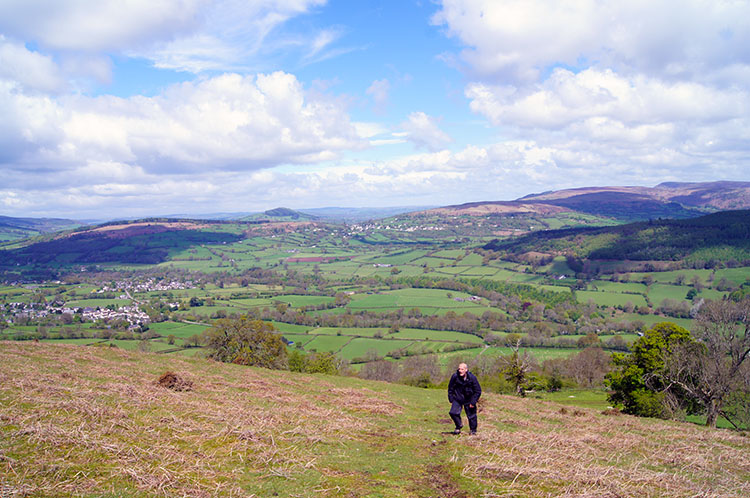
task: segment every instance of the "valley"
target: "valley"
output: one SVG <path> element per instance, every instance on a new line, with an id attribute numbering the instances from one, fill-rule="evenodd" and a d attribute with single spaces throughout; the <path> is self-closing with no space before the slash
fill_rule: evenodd
<path id="1" fill-rule="evenodd" d="M 539 364 L 548 359 L 569 357 L 594 344 L 612 351 L 626 350 L 644 329 L 665 320 L 690 329 L 702 302 L 743 291 L 750 282 L 750 258 L 747 254 L 747 212 L 726 212 L 681 222 L 655 221 L 626 224 L 614 219 L 562 209 L 509 210 L 491 202 L 484 207 L 433 209 L 365 222 L 329 223 L 286 209 L 267 211 L 266 218 L 246 221 L 151 219 L 83 228 L 7 247 L 0 267 L 7 285 L 0 290 L 4 337 L 115 346 L 178 355 L 201 354 L 200 334 L 221 318 L 249 315 L 272 322 L 292 347 L 308 353 L 331 352 L 356 372 L 365 364 L 383 361 L 402 362 L 415 357 L 428 357 L 442 367 L 479 357 L 502 357 L 518 345 Z M 647 260 L 629 247 L 633 259 L 605 252 L 608 242 L 614 248 L 627 247 L 617 237 L 630 237 L 655 255 Z M 661 230 L 660 239 L 645 239 L 639 233 L 657 233 Z"/>

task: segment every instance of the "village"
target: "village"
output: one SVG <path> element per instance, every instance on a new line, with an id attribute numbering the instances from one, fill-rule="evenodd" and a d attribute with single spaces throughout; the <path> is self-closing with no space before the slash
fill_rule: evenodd
<path id="1" fill-rule="evenodd" d="M 118 295 L 117 299 L 130 303 L 122 306 L 111 304 L 104 306 L 72 306 L 58 299 L 48 302 L 41 300 L 34 302 L 18 302 L 0 303 L 0 320 L 8 326 L 32 323 L 51 318 L 58 318 L 63 322 L 71 323 L 75 321 L 84 322 L 101 322 L 107 324 L 118 322 L 126 322 L 129 330 L 141 329 L 150 323 L 149 315 L 139 308 L 139 303 L 130 293 L 137 292 L 169 291 L 193 288 L 193 283 L 189 281 L 158 281 L 153 278 L 139 281 L 120 280 L 103 286 L 99 289 L 90 292 L 97 295 L 115 292 L 125 292 Z M 179 304 L 174 302 L 171 306 L 176 308 Z"/>

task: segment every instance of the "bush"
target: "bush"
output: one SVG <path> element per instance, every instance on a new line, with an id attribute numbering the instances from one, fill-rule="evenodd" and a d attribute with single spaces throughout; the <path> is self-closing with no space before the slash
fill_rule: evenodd
<path id="1" fill-rule="evenodd" d="M 330 375 L 335 375 L 339 373 L 339 367 L 340 361 L 335 354 L 328 352 L 318 352 L 306 354 L 294 349 L 288 356 L 288 367 L 290 371 L 308 373 L 320 373 Z"/>
<path id="2" fill-rule="evenodd" d="M 242 317 L 238 319 L 221 319 L 210 329 L 204 333 L 204 342 L 209 351 L 208 357 L 219 361 L 277 369 L 286 369 L 288 365 L 288 357 L 285 344 L 280 334 L 276 333 L 272 324 L 246 317 Z"/>

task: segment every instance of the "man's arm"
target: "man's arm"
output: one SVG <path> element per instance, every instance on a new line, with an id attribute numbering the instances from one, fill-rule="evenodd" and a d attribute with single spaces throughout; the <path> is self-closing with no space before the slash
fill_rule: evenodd
<path id="1" fill-rule="evenodd" d="M 481 387 L 477 378 L 474 374 L 471 374 L 471 377 L 473 389 L 473 394 L 470 405 L 476 405 L 480 397 L 482 392 Z"/>
<path id="2" fill-rule="evenodd" d="M 454 400 L 454 396 L 455 388 L 456 377 L 455 372 L 451 377 L 448 387 L 448 399 L 451 404 Z"/>

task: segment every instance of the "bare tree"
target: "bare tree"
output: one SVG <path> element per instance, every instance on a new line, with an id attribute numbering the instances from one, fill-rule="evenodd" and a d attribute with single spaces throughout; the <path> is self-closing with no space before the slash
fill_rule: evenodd
<path id="1" fill-rule="evenodd" d="M 681 387 L 689 397 L 701 404 L 705 409 L 707 418 L 706 425 L 714 428 L 728 396 L 740 389 L 743 381 L 743 364 L 750 355 L 750 298 L 739 302 L 725 299 L 720 301 L 707 302 L 700 311 L 695 332 L 696 342 L 682 345 L 674 350 L 666 360 L 665 380 L 674 385 Z"/>
<path id="2" fill-rule="evenodd" d="M 409 384 L 416 385 L 423 384 L 428 382 L 434 384 L 438 383 L 441 378 L 441 369 L 437 355 L 433 354 L 425 354 L 427 355 L 413 356 L 406 359 L 402 362 L 401 376 L 400 381 Z"/>
<path id="3" fill-rule="evenodd" d="M 567 366 L 566 373 L 575 379 L 579 386 L 590 388 L 603 385 L 605 376 L 611 367 L 611 362 L 610 355 L 598 347 L 588 347 L 576 355 L 569 358 L 566 362 Z"/>
<path id="4" fill-rule="evenodd" d="M 521 396 L 525 396 L 524 385 L 526 381 L 527 374 L 532 368 L 532 360 L 527 352 L 519 354 L 520 340 L 513 346 L 511 346 L 512 353 L 508 356 L 503 358 L 505 365 L 503 372 L 506 380 L 512 383 L 514 387 L 514 391 Z"/>
<path id="5" fill-rule="evenodd" d="M 371 380 L 378 380 L 390 382 L 396 382 L 399 376 L 399 365 L 394 362 L 383 360 L 364 363 L 360 370 L 359 375 L 360 377 Z"/>

